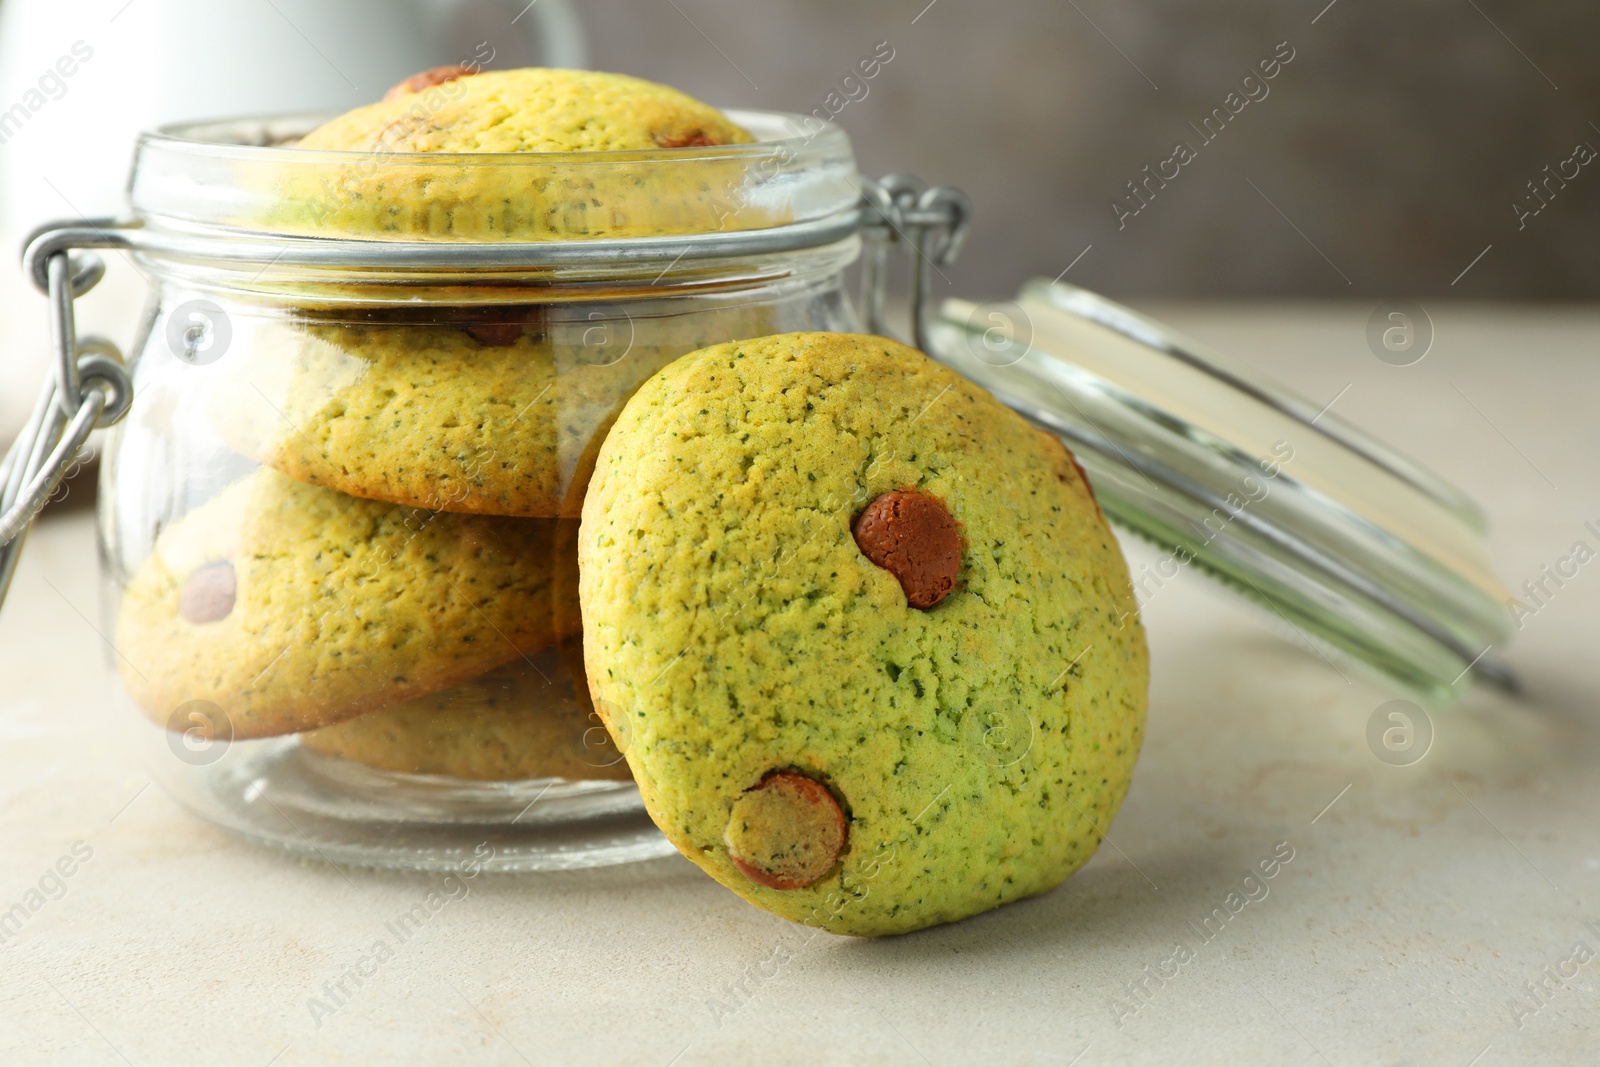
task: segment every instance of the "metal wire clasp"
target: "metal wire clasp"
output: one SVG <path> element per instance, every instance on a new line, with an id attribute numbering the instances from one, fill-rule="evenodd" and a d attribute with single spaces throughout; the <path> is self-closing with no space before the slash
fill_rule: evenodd
<path id="1" fill-rule="evenodd" d="M 895 172 L 878 181 L 863 181 L 862 230 L 866 245 L 863 255 L 862 299 L 865 322 L 871 332 L 892 336 L 885 317 L 889 245 L 904 244 L 911 264 L 912 284 L 910 307 L 914 346 L 926 352 L 934 314 L 933 274 L 955 262 L 970 226 L 972 210 L 968 196 L 950 185 L 929 187 L 913 176 Z"/>
<path id="2" fill-rule="evenodd" d="M 58 487 L 93 430 L 115 424 L 125 415 L 132 401 L 132 385 L 117 347 L 103 337 L 77 337 L 73 301 L 92 289 L 105 276 L 104 262 L 93 254 L 73 255 L 68 248 L 51 248 L 41 262 L 27 256 L 30 277 L 49 297 L 52 347 L 55 357 L 50 380 L 45 384 L 25 426 L 0 463 L 0 603 L 9 585 L 27 529 Z M 53 226 L 30 240 L 29 249 L 52 236 Z"/>

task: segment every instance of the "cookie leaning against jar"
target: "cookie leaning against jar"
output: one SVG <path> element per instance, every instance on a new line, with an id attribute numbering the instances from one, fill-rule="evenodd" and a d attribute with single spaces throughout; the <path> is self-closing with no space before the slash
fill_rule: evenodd
<path id="1" fill-rule="evenodd" d="M 766 332 L 772 318 L 768 309 L 745 307 L 711 310 L 676 321 L 552 323 L 536 308 L 442 309 L 439 315 L 459 322 L 320 323 L 307 325 L 271 320 L 240 326 L 251 332 L 210 397 L 211 422 L 231 448 L 297 479 L 363 497 L 436 510 L 497 515 L 578 518 L 598 441 L 637 385 L 678 355 L 719 341 Z"/>
<path id="2" fill-rule="evenodd" d="M 685 855 L 742 897 L 785 918 L 852 935 L 894 934 L 960 918 L 1053 888 L 1091 857 L 1125 794 L 1143 735 L 1148 655 L 1125 563 L 1087 484 L 1066 449 L 972 384 L 917 352 L 876 336 L 792 334 L 716 346 L 678 359 L 634 395 L 605 441 L 584 510 L 579 560 L 587 671 L 596 706 L 626 754 L 653 820 Z"/>
<path id="3" fill-rule="evenodd" d="M 553 597 L 558 522 L 454 515 L 364 500 L 297 482 L 262 467 L 163 530 L 150 555 L 128 580 L 120 605 L 116 639 L 122 680 L 148 717 L 165 726 L 179 707 L 198 700 L 220 708 L 237 739 L 307 730 L 456 685 L 576 632 L 579 620 Z"/>
<path id="4" fill-rule="evenodd" d="M 341 115 L 306 135 L 295 148 L 362 154 L 360 159 L 303 160 L 274 193 L 277 226 L 315 230 L 319 235 L 536 239 L 552 237 L 630 237 L 708 231 L 763 211 L 737 196 L 750 163 L 713 156 L 694 168 L 649 166 L 648 160 L 672 149 L 700 150 L 752 142 L 751 135 L 714 108 L 670 87 L 619 74 L 543 68 L 482 72 L 460 67 L 425 73 L 396 87 L 385 99 Z M 487 154 L 540 154 L 536 165 L 521 168 L 488 164 Z M 596 168 L 587 153 L 625 153 L 637 155 Z M 478 153 L 470 164 L 457 158 L 431 163 L 426 155 Z M 577 153 L 569 165 L 551 157 Z"/>

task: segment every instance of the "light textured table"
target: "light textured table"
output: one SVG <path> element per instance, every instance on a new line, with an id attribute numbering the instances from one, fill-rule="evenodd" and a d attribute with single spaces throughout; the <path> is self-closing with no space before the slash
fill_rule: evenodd
<path id="1" fill-rule="evenodd" d="M 1534 614 L 1505 655 L 1529 683 L 1519 702 L 1481 691 L 1433 718 L 1437 740 L 1422 762 L 1400 769 L 1377 760 L 1364 738 L 1370 714 L 1393 693 L 1347 669 L 1342 674 L 1195 574 L 1174 579 L 1146 607 L 1155 673 L 1147 743 L 1127 802 L 1095 860 L 1056 892 L 949 927 L 881 942 L 816 935 L 748 907 L 681 859 L 561 876 L 480 876 L 402 943 L 384 925 L 440 888 L 440 877 L 334 869 L 257 849 L 195 820 L 152 786 L 136 757 L 101 648 L 91 522 L 85 514 L 49 520 L 33 539 L 0 624 L 0 912 L 21 901 L 63 857 L 90 855 L 0 948 L 0 1063 L 185 1064 L 441 1063 L 814 1064 L 1424 1064 L 1595 1063 L 1600 1056 L 1600 963 L 1568 963 L 1580 942 L 1600 955 L 1600 561 L 1587 565 Z M 1439 339 L 1422 364 L 1397 370 L 1373 358 L 1362 336 L 1370 305 L 1334 307 L 1158 308 L 1174 322 L 1292 383 L 1338 409 L 1474 491 L 1492 511 L 1494 563 L 1514 588 L 1600 527 L 1600 312 L 1433 307 Z M 1227 897 L 1274 848 L 1294 857 L 1234 915 Z M 331 986 L 369 962 L 330 1014 Z M 371 962 L 377 941 L 390 941 L 392 959 Z"/>

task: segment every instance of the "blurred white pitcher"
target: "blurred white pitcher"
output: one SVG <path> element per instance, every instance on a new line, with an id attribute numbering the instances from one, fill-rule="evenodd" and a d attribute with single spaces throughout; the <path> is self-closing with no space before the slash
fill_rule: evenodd
<path id="1" fill-rule="evenodd" d="M 585 58 L 581 31 L 567 0 L 220 0 L 3 0 L 0 11 L 0 206 L 7 229 L 22 232 L 45 217 L 116 212 L 135 135 L 146 126 L 182 120 L 273 111 L 343 109 L 378 99 L 389 86 L 417 70 L 494 54 L 488 66 L 583 66 Z"/>
<path id="2" fill-rule="evenodd" d="M 582 67 L 587 64 L 582 30 L 567 0 L 183 0 L 0 0 L 0 431 L 0 446 L 14 433 L 46 364 L 42 305 L 15 266 L 19 243 L 33 227 L 53 218 L 119 214 L 136 134 L 151 125 L 217 116 L 304 110 L 339 110 L 379 99 L 390 86 L 416 71 L 448 63 L 474 61 L 497 68 L 531 65 Z M 79 310 L 84 330 L 108 334 L 123 346 L 143 295 L 139 279 L 125 260 L 112 256 L 110 276 Z"/>

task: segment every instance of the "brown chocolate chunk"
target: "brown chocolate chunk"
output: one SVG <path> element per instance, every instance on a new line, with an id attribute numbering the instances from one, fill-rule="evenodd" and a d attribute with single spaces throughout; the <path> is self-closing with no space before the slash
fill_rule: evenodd
<path id="1" fill-rule="evenodd" d="M 231 614 L 236 598 L 236 577 L 233 565 L 227 561 L 220 561 L 205 566 L 193 573 L 181 591 L 179 598 L 179 614 L 184 620 L 197 625 L 219 621 Z"/>
<path id="2" fill-rule="evenodd" d="M 455 64 L 437 67 L 415 74 L 388 90 L 383 99 L 389 100 L 421 92 L 429 88 L 478 73 L 478 68 Z"/>
<path id="3" fill-rule="evenodd" d="M 508 347 L 516 343 L 525 334 L 524 324 L 513 321 L 513 323 L 485 323 L 466 326 L 464 331 L 480 344 L 487 347 Z"/>
<path id="4" fill-rule="evenodd" d="M 690 133 L 669 137 L 656 135 L 655 139 L 660 147 L 667 148 L 700 147 L 715 146 L 721 143 L 703 131 L 697 130 Z"/>
<path id="5" fill-rule="evenodd" d="M 488 347 L 506 347 L 516 344 L 527 332 L 538 333 L 543 329 L 544 311 L 537 307 L 522 305 L 483 305 L 450 309 L 441 320 L 456 324 L 481 345 Z"/>
<path id="6" fill-rule="evenodd" d="M 736 800 L 724 836 L 731 862 L 756 884 L 779 890 L 801 889 L 821 879 L 833 868 L 845 846 L 847 833 L 844 812 L 828 788 L 816 779 L 796 771 L 774 771 Z"/>
<path id="7" fill-rule="evenodd" d="M 855 520 L 852 531 L 859 549 L 871 562 L 893 574 L 900 583 L 910 606 L 925 610 L 938 604 L 954 589 L 961 564 L 962 543 L 958 523 L 939 499 L 909 488 L 880 495 Z"/>

